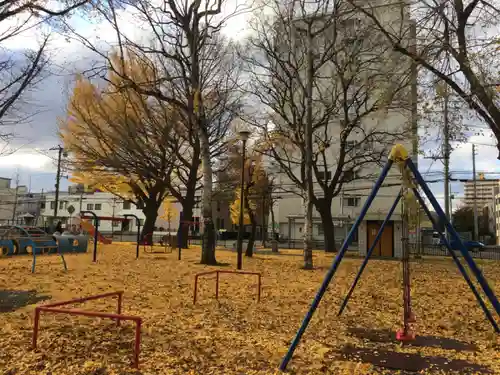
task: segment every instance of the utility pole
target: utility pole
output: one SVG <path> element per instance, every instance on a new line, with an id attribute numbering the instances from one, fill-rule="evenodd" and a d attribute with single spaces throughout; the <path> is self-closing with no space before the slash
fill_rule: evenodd
<path id="1" fill-rule="evenodd" d="M 445 84 L 444 93 L 444 107 L 443 111 L 444 121 L 444 126 L 443 130 L 444 134 L 443 155 L 444 161 L 444 183 L 445 205 L 445 211 L 446 217 L 449 222 L 450 218 L 450 182 L 449 163 L 450 159 L 449 128 L 448 103 L 449 104 L 448 86 L 449 85 Z"/>
<path id="2" fill-rule="evenodd" d="M 15 194 L 13 210 L 12 215 L 12 224 L 15 225 L 15 220 L 17 212 L 18 193 L 19 183 L 19 172 L 16 172 L 16 183 Z"/>
<path id="3" fill-rule="evenodd" d="M 64 150 L 62 146 L 58 145 L 57 147 L 49 149 L 52 150 L 58 150 L 57 172 L 56 173 L 55 194 L 55 203 L 53 217 L 53 223 L 54 225 L 57 218 L 57 217 L 59 201 L 59 192 L 61 173 L 61 165 L 63 153 Z"/>
<path id="4" fill-rule="evenodd" d="M 477 240 L 479 235 L 478 224 L 477 200 L 477 189 L 476 170 L 476 166 L 475 155 L 476 157 L 475 148 L 475 144 L 472 144 L 472 152 L 473 174 L 473 188 L 474 194 L 473 201 L 474 223 L 474 225 L 473 240 Z"/>

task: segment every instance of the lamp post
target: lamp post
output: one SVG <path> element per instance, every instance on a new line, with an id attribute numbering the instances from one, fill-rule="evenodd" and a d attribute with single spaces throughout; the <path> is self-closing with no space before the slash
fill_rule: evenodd
<path id="1" fill-rule="evenodd" d="M 238 229 L 237 246 L 237 269 L 240 270 L 242 269 L 242 245 L 244 229 L 244 197 L 245 163 L 245 159 L 246 143 L 250 135 L 249 131 L 242 130 L 238 133 L 240 138 L 242 142 L 242 153 L 241 176 L 240 196 L 239 219 Z"/>

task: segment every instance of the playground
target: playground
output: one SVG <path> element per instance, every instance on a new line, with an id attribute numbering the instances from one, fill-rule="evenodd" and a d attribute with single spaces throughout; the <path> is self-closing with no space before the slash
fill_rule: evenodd
<path id="1" fill-rule="evenodd" d="M 196 304 L 192 304 L 195 274 L 212 270 L 235 270 L 236 253 L 218 250 L 217 260 L 226 265 L 215 267 L 199 266 L 200 248 L 185 249 L 179 262 L 176 253 L 140 253 L 139 259 L 135 259 L 136 245 L 112 244 L 99 246 L 97 263 L 92 263 L 92 243 L 88 253 L 66 254 L 68 273 L 64 271 L 56 254 L 39 257 L 36 274 L 29 273 L 30 257 L 1 258 L 0 293 L 0 366 L 4 374 L 244 374 L 275 374 L 332 261 L 333 255 L 314 252 L 315 271 L 306 271 L 299 268 L 301 258 L 297 252 L 281 251 L 279 255 L 257 255 L 244 259 L 244 271 L 261 273 L 262 277 L 262 296 L 257 303 L 257 278 L 252 275 L 220 274 L 218 300 L 215 299 L 215 274 L 200 277 Z M 412 281 L 412 307 L 417 319 L 414 326 L 418 338 L 409 345 L 402 346 L 395 339 L 395 331 L 401 327 L 402 306 L 401 263 L 371 259 L 342 317 L 337 317 L 337 311 L 361 263 L 360 259 L 346 258 L 340 266 L 287 369 L 293 374 L 395 374 L 429 373 L 444 374 L 500 374 L 500 342 L 465 281 L 450 258 L 435 258 L 411 261 Z M 134 349 L 134 323 L 125 321 L 118 326 L 113 320 L 78 316 L 41 314 L 37 351 L 31 350 L 35 306 L 81 297 L 123 290 L 122 314 L 142 317 L 142 335 L 139 370 L 131 367 Z M 495 292 L 500 293 L 500 270 L 496 261 L 480 261 L 479 265 Z M 116 299 L 100 299 L 75 306 L 84 310 L 116 312 Z"/>

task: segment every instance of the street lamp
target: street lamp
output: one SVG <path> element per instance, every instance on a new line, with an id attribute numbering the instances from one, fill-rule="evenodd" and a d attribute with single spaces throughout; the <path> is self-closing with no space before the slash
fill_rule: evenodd
<path id="1" fill-rule="evenodd" d="M 246 143 L 250 135 L 250 131 L 242 130 L 238 133 L 242 143 L 242 153 L 241 176 L 240 196 L 239 219 L 238 231 L 237 244 L 237 269 L 240 270 L 242 269 L 242 245 L 244 229 L 243 225 L 244 223 L 244 190 L 245 168 L 245 159 Z"/>

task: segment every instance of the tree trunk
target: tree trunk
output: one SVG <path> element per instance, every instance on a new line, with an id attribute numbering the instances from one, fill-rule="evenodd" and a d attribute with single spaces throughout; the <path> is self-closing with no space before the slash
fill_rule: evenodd
<path id="1" fill-rule="evenodd" d="M 255 214 L 253 210 L 250 207 L 248 196 L 248 194 L 245 194 L 245 204 L 250 219 L 251 225 L 251 231 L 247 245 L 246 251 L 245 252 L 245 256 L 250 257 L 254 256 L 253 255 L 253 250 L 255 241 L 257 224 Z"/>
<path id="2" fill-rule="evenodd" d="M 272 240 L 276 240 L 275 231 L 275 227 L 276 223 L 275 222 L 274 205 L 272 201 L 271 201 L 270 205 L 271 219 L 271 223 L 272 227 L 271 230 L 272 236 Z"/>
<path id="3" fill-rule="evenodd" d="M 313 156 L 313 144 L 312 140 L 313 136 L 312 122 L 313 120 L 312 115 L 313 97 L 312 99 L 314 74 L 311 29 L 310 23 L 307 29 L 307 74 L 306 78 L 307 82 L 306 87 L 306 106 L 305 137 L 305 184 L 306 192 L 304 201 L 305 207 L 304 249 L 304 269 L 313 269 L 312 242 L 313 201 L 314 195 L 312 176 Z"/>
<path id="4" fill-rule="evenodd" d="M 193 219 L 194 197 L 190 200 L 187 196 L 183 202 L 182 209 L 182 220 L 184 223 L 180 222 L 179 224 L 181 227 L 181 246 L 184 250 L 188 248 L 189 227 Z"/>
<path id="5" fill-rule="evenodd" d="M 212 170 L 210 156 L 209 141 L 208 136 L 205 131 L 201 128 L 200 136 L 202 160 L 203 182 L 203 197 L 202 201 L 203 221 L 204 226 L 203 235 L 202 247 L 201 264 L 216 265 L 215 249 L 216 245 L 215 238 L 215 226 L 213 221 L 212 208 Z"/>
<path id="6" fill-rule="evenodd" d="M 325 252 L 336 252 L 335 235 L 335 228 L 333 222 L 333 216 L 331 212 L 331 200 L 319 199 L 317 205 L 316 203 L 316 208 L 320 214 L 323 228 L 325 247 L 324 245 Z"/>
<path id="7" fill-rule="evenodd" d="M 267 222 L 266 217 L 266 200 L 264 195 L 264 197 L 262 200 L 262 210 L 261 229 L 261 233 L 262 247 L 265 248 L 266 248 L 267 227 L 266 222 Z"/>
<path id="8" fill-rule="evenodd" d="M 141 243 L 150 244 L 152 243 L 152 238 L 155 225 L 158 214 L 158 210 L 162 202 L 158 202 L 153 199 L 151 199 L 144 202 L 144 207 L 142 210 L 145 216 L 145 222 L 142 228 L 141 237 Z"/>

